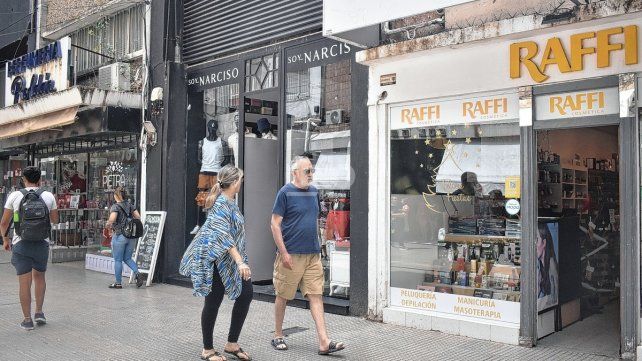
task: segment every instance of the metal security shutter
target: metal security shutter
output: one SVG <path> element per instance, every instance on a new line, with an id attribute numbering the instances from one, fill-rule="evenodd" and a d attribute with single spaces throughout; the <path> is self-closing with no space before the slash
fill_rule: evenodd
<path id="1" fill-rule="evenodd" d="M 322 27 L 322 0 L 249 0 L 245 1 L 229 0 L 184 0 L 183 60 L 188 64 L 192 65 L 203 61 L 228 55 L 244 50 L 258 47 L 299 35 L 320 31 Z"/>

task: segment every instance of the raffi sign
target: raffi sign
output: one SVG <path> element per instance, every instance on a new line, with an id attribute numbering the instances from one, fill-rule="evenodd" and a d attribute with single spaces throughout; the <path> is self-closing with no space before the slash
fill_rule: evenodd
<path id="1" fill-rule="evenodd" d="M 622 65 L 635 65 L 639 62 L 638 39 L 638 25 L 632 25 L 608 28 L 596 31 L 591 31 L 574 34 L 567 38 L 552 37 L 548 39 L 542 49 L 538 42 L 530 40 L 510 44 L 510 78 L 519 80 L 524 74 L 523 69 L 536 83 L 541 83 L 549 79 L 549 67 L 556 67 L 560 73 L 580 72 L 588 68 L 610 68 L 614 62 L 618 62 Z"/>

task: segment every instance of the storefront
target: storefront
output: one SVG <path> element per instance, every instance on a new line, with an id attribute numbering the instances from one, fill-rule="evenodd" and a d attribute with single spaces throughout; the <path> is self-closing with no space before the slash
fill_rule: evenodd
<path id="1" fill-rule="evenodd" d="M 583 327 L 585 339 L 618 355 L 629 356 L 636 353 L 640 317 L 639 132 L 636 93 L 642 68 L 638 34 L 642 22 L 629 15 L 605 21 L 579 23 L 510 36 L 485 40 L 451 49 L 409 50 L 398 56 L 394 49 L 360 51 L 356 60 L 370 66 L 369 261 L 370 313 L 382 317 L 385 322 L 496 341 L 530 346 L 542 342 L 555 342 Z"/>
<path id="2" fill-rule="evenodd" d="M 206 215 L 194 200 L 202 190 L 197 187 L 202 160 L 212 150 L 203 143 L 221 141 L 221 147 L 215 147 L 225 162 L 244 169 L 245 179 L 239 201 L 246 220 L 248 251 L 257 298 L 273 299 L 273 290 L 271 285 L 275 248 L 269 227 L 272 206 L 278 189 L 290 180 L 289 162 L 297 155 L 309 155 L 316 169 L 314 185 L 321 191 L 322 212 L 319 218 L 319 236 L 326 275 L 325 285 L 326 305 L 329 311 L 346 314 L 351 306 L 357 304 L 351 312 L 363 312 L 367 299 L 365 274 L 354 270 L 354 264 L 364 267 L 367 263 L 366 206 L 367 177 L 357 179 L 354 174 L 365 174 L 367 162 L 366 68 L 354 62 L 355 47 L 314 35 L 188 68 L 187 163 L 187 210 L 186 239 L 165 241 L 181 243 L 171 246 L 181 255 Z M 305 306 L 306 302 L 301 296 L 293 303 Z M 350 212 L 354 207 L 361 208 L 363 212 Z"/>
<path id="3" fill-rule="evenodd" d="M 2 189 L 3 200 L 12 191 L 21 188 L 21 172 L 28 165 L 38 165 L 42 171 L 41 186 L 50 191 L 56 196 L 61 221 L 52 230 L 51 262 L 85 261 L 89 269 L 113 273 L 109 234 L 104 230 L 109 208 L 113 202 L 113 190 L 122 185 L 138 200 L 139 190 L 138 140 L 141 120 L 141 99 L 140 94 L 102 90 L 88 87 L 73 86 L 73 74 L 70 68 L 70 38 L 64 38 L 8 63 L 6 71 L 5 107 L 0 109 L 0 147 L 4 156 L 1 161 L 3 178 Z"/>
<path id="4" fill-rule="evenodd" d="M 20 187 L 21 170 L 28 164 L 34 164 L 40 167 L 42 172 L 41 186 L 50 191 L 56 196 L 61 222 L 52 232 L 52 262 L 85 261 L 89 269 L 111 273 L 111 242 L 105 227 L 109 209 L 113 202 L 113 190 L 122 185 L 136 200 L 139 193 L 138 135 L 136 129 L 140 121 L 140 109 L 120 109 L 108 107 L 106 111 L 78 111 L 78 124 L 4 139 L 2 143 L 5 150 L 10 149 L 14 154 L 4 161 L 6 165 L 3 173 L 5 196 Z"/>

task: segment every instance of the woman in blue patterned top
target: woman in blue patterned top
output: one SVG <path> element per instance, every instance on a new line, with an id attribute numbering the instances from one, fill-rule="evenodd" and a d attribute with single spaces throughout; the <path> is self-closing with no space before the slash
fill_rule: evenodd
<path id="1" fill-rule="evenodd" d="M 193 293 L 197 296 L 206 296 L 201 317 L 201 322 L 204 347 L 200 359 L 212 361 L 223 361 L 227 359 L 213 349 L 213 331 L 219 308 L 225 292 L 231 300 L 235 300 L 232 313 L 230 329 L 228 335 L 228 341 L 223 351 L 234 356 L 241 360 L 251 360 L 249 354 L 240 347 L 237 342 L 253 297 L 253 289 L 251 281 L 251 271 L 248 265 L 245 243 L 244 219 L 235 201 L 236 195 L 240 189 L 243 176 L 243 171 L 230 165 L 222 168 L 218 175 L 217 183 L 206 200 L 206 208 L 209 208 L 207 218 L 201 229 L 184 254 L 180 267 L 180 273 L 191 278 L 193 285 Z"/>

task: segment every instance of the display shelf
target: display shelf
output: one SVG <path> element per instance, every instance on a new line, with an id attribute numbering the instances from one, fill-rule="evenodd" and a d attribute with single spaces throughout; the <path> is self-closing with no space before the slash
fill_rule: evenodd
<path id="1" fill-rule="evenodd" d="M 504 243 L 512 241 L 520 241 L 520 237 L 500 236 L 472 235 L 454 234 L 446 234 L 444 240 L 445 242 L 458 243 L 481 243 L 485 242 L 492 243 Z"/>

